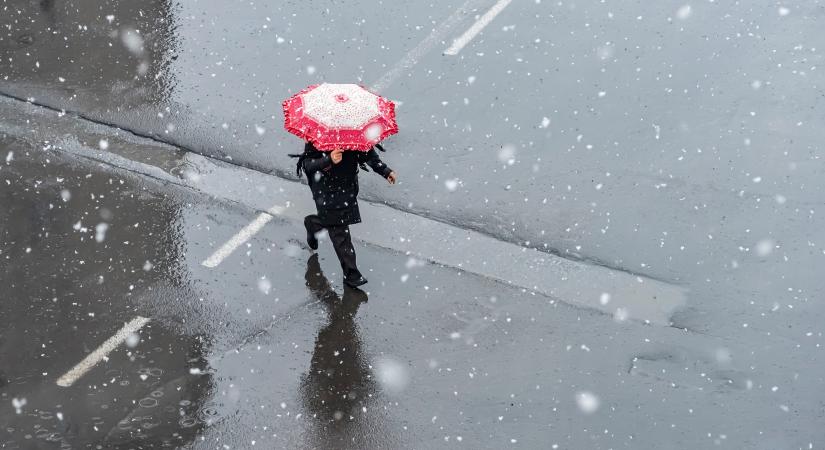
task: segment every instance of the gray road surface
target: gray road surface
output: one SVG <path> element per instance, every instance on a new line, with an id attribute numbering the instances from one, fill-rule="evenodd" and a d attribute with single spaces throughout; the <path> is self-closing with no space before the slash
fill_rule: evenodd
<path id="1" fill-rule="evenodd" d="M 443 52 L 497 2 L 476 0 L 437 3 L 303 2 L 276 4 L 153 1 L 137 4 L 10 0 L 0 6 L 0 94 L 50 108 L 41 110 L 66 124 L 39 128 L 20 101 L 3 102 L 21 116 L 0 118 L 0 259 L 7 288 L 0 345 L 0 447 L 51 448 L 186 446 L 197 448 L 335 448 L 546 447 L 583 448 L 821 448 L 823 410 L 821 264 L 825 261 L 822 175 L 823 6 L 817 1 L 803 4 L 511 2 L 455 56 Z M 679 287 L 687 298 L 660 326 L 580 307 L 588 301 L 546 295 L 540 286 L 502 283 L 513 278 L 444 264 L 421 264 L 397 248 L 369 245 L 369 221 L 361 226 L 360 262 L 371 269 L 368 300 L 342 290 L 332 255 L 322 247 L 320 266 L 342 300 L 334 300 L 301 243 L 301 226 L 290 217 L 276 217 L 215 268 L 200 264 L 221 245 L 259 216 L 264 200 L 221 197 L 219 182 L 207 179 L 200 188 L 83 156 L 91 151 L 114 152 L 192 182 L 187 154 L 197 153 L 235 165 L 238 179 L 259 178 L 261 172 L 291 178 L 296 140 L 281 130 L 280 100 L 311 82 L 357 80 L 398 101 L 402 132 L 388 142 L 387 162 L 401 174 L 401 184 L 389 190 L 376 178 L 364 178 L 365 199 L 508 243 Z M 58 387 L 54 381 L 137 315 L 151 319 L 142 331 L 70 387 Z M 472 255 L 478 267 L 503 263 L 500 252 Z M 321 376 L 337 364 L 348 374 L 338 386 Z M 329 392 L 352 392 L 347 398 L 323 398 Z M 115 126 L 154 139 L 141 141 Z"/>

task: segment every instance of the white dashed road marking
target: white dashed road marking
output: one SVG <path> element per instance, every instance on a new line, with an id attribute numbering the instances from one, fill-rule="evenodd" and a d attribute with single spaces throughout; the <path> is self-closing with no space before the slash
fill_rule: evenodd
<path id="1" fill-rule="evenodd" d="M 512 0 L 499 0 L 496 4 L 475 22 L 467 31 L 454 41 L 450 47 L 444 51 L 444 55 L 456 55 L 501 12 L 510 4 Z"/>
<path id="2" fill-rule="evenodd" d="M 467 0 L 445 20 L 432 30 L 430 34 L 415 47 L 411 50 L 377 81 L 370 87 L 374 91 L 379 92 L 388 87 L 395 81 L 405 72 L 417 64 L 421 58 L 427 54 L 431 49 L 434 46 L 444 39 L 448 32 L 467 15 L 478 0 Z"/>
<path id="3" fill-rule="evenodd" d="M 72 385 L 108 355 L 113 350 L 119 345 L 126 340 L 129 335 L 136 332 L 146 324 L 150 319 L 138 316 L 123 326 L 120 330 L 87 356 L 73 368 L 57 380 L 57 385 L 64 387 L 68 387 Z"/>
<path id="4" fill-rule="evenodd" d="M 201 265 L 211 268 L 218 266 L 224 259 L 234 252 L 237 248 L 245 243 L 261 229 L 276 215 L 281 214 L 284 210 L 282 206 L 275 205 L 264 213 L 260 213 L 258 217 L 241 230 L 228 241 L 205 260 L 204 260 Z"/>

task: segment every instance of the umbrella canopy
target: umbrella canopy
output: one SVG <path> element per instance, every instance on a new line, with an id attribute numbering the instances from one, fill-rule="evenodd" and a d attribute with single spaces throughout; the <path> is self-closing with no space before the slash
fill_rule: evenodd
<path id="1" fill-rule="evenodd" d="M 397 133 L 398 129 L 396 121 L 394 103 L 356 84 L 338 84 L 325 83 L 310 86 L 284 101 L 285 126 L 286 130 L 311 143 L 319 150 L 328 151 L 341 149 L 366 151 L 388 136 Z"/>

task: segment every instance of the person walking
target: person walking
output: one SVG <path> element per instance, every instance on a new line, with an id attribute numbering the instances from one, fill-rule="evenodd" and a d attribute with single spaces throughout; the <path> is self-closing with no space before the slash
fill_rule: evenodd
<path id="1" fill-rule="evenodd" d="M 358 180 L 359 167 L 366 171 L 368 167 L 394 185 L 397 180 L 396 174 L 380 160 L 376 149 L 384 151 L 379 142 L 398 132 L 394 103 L 362 86 L 350 83 L 323 83 L 309 86 L 283 101 L 284 128 L 306 142 L 303 154 L 290 155 L 298 158 L 297 170 L 299 178 L 305 172 L 316 206 L 317 214 L 307 216 L 304 221 L 307 233 L 307 244 L 315 251 L 318 246 L 316 234 L 323 229 L 327 230 L 342 268 L 345 286 L 358 287 L 368 282 L 358 269 L 349 226 L 361 222 L 357 198 L 359 189 Z"/>
<path id="2" fill-rule="evenodd" d="M 303 154 L 298 155 L 297 173 L 300 178 L 302 171 L 306 174 L 316 207 L 317 213 L 305 217 L 304 222 L 307 234 L 307 243 L 312 250 L 317 250 L 318 246 L 317 233 L 326 228 L 343 271 L 344 283 L 351 287 L 361 286 L 368 281 L 358 269 L 349 226 L 362 222 L 357 197 L 359 192 L 358 173 L 360 169 L 368 171 L 367 166 L 393 184 L 397 181 L 397 174 L 381 160 L 375 149 L 384 150 L 378 143 L 367 151 L 346 151 L 338 149 L 326 152 L 319 151 L 312 143 L 306 142 Z"/>

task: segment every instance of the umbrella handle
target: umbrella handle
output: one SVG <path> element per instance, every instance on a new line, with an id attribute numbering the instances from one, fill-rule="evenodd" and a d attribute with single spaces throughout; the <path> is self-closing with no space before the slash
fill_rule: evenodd
<path id="1" fill-rule="evenodd" d="M 385 152 L 386 152 L 386 151 L 381 144 L 376 143 L 374 146 L 380 150 L 380 151 Z"/>

